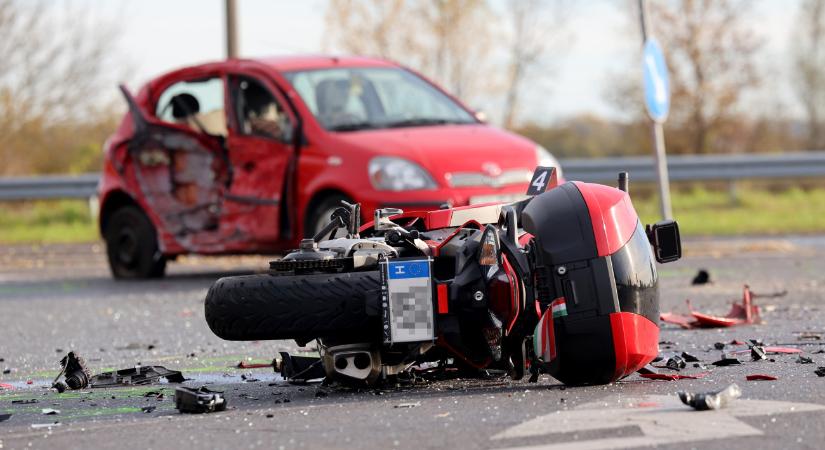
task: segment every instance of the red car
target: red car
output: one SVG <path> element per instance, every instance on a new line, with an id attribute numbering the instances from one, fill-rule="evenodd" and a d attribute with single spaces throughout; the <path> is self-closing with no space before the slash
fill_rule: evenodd
<path id="1" fill-rule="evenodd" d="M 292 57 L 284 58 L 231 60 L 189 67 L 165 74 L 147 83 L 134 97 L 123 87 L 130 108 L 116 132 L 106 141 L 104 169 L 99 188 L 100 207 L 99 226 L 106 243 L 111 271 L 116 278 L 162 277 L 167 260 L 186 253 L 210 254 L 275 253 L 296 247 L 301 237 L 317 232 L 342 201 L 360 202 L 366 215 L 380 207 L 422 210 L 514 199 L 524 193 L 534 166 L 559 166 L 550 153 L 526 139 L 482 123 L 470 109 L 417 72 L 384 60 L 358 57 Z"/>

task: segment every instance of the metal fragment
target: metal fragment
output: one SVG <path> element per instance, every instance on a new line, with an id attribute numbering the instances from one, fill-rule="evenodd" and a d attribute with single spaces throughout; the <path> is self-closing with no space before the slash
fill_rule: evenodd
<path id="1" fill-rule="evenodd" d="M 683 403 L 697 410 L 715 410 L 723 408 L 729 403 L 741 396 L 741 390 L 738 385 L 734 383 L 719 391 L 706 393 L 691 393 L 683 391 L 679 392 L 678 395 Z"/>

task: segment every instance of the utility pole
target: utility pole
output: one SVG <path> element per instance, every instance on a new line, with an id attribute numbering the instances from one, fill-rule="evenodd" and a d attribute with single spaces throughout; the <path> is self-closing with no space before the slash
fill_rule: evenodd
<path id="1" fill-rule="evenodd" d="M 669 185 L 669 178 L 666 155 L 666 151 L 663 127 L 663 123 L 667 115 L 667 111 L 669 108 L 669 85 L 666 94 L 668 97 L 664 105 L 660 105 L 655 113 L 651 110 L 650 101 L 647 101 L 648 93 L 646 92 L 646 102 L 648 107 L 648 111 L 652 121 L 652 135 L 655 153 L 655 159 L 658 181 L 660 204 L 660 208 L 662 219 L 669 220 L 673 218 Z M 645 58 L 648 57 L 648 28 L 645 0 L 638 0 L 640 20 L 640 24 L 642 35 L 642 43 L 645 50 Z M 664 84 L 667 84 L 667 74 L 665 68 L 664 73 L 659 73 L 659 82 L 662 83 L 661 77 L 664 77 Z M 664 66 L 663 58 L 660 49 L 658 53 L 662 61 L 662 66 Z M 645 86 L 647 92 L 650 86 Z"/>
<path id="2" fill-rule="evenodd" d="M 236 0 L 225 0 L 226 38 L 226 55 L 227 59 L 233 59 L 238 57 L 238 45 L 237 22 L 237 7 Z"/>

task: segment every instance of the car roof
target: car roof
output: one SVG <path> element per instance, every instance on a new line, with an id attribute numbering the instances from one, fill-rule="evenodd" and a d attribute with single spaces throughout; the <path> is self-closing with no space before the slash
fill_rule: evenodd
<path id="1" fill-rule="evenodd" d="M 307 55 L 298 55 L 296 56 L 282 56 L 257 58 L 247 59 L 270 67 L 280 72 L 286 72 L 304 70 L 310 70 L 340 67 L 398 67 L 398 65 L 385 59 L 360 56 Z"/>

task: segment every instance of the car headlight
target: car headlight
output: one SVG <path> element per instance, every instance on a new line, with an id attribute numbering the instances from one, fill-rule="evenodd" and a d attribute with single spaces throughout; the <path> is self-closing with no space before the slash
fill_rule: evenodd
<path id="1" fill-rule="evenodd" d="M 539 166 L 548 167 L 556 167 L 557 176 L 561 178 L 563 174 L 561 166 L 558 160 L 546 149 L 540 145 L 536 145 L 535 149 L 536 157 Z"/>
<path id="2" fill-rule="evenodd" d="M 370 180 L 375 189 L 379 190 L 398 191 L 432 189 L 437 187 L 431 176 L 421 167 L 417 164 L 401 158 L 389 157 L 377 157 L 370 160 L 368 169 Z"/>

